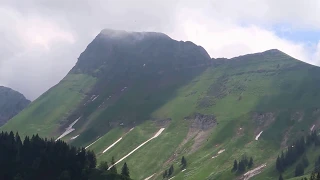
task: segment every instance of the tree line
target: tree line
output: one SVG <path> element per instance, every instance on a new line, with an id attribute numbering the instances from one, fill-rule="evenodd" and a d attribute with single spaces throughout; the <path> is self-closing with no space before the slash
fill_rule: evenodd
<path id="1" fill-rule="evenodd" d="M 251 156 L 249 160 L 248 157 L 245 155 L 243 155 L 241 159 L 240 158 L 239 162 L 236 160 L 234 160 L 234 162 L 232 170 L 234 172 L 242 173 L 245 172 L 246 168 L 250 169 L 253 165 L 253 159 Z"/>
<path id="2" fill-rule="evenodd" d="M 97 160 L 95 155 L 92 151 L 88 151 L 84 148 L 78 148 L 69 145 L 61 140 L 55 141 L 51 138 L 50 140 L 41 138 L 37 135 L 33 135 L 32 137 L 26 136 L 23 141 L 21 139 L 18 133 L 14 135 L 13 131 L 9 133 L 5 132 L 0 132 L 0 179 L 9 180 L 69 180 L 73 179 L 82 180 L 90 180 L 88 179 L 101 180 L 109 179 L 112 180 L 129 180 L 129 171 L 126 164 L 125 172 L 127 167 L 127 173 L 117 174 L 117 172 L 104 170 L 96 167 Z"/>
<path id="3" fill-rule="evenodd" d="M 304 174 L 304 169 L 309 166 L 309 161 L 306 156 L 305 153 L 308 147 L 312 145 L 319 146 L 320 144 L 320 139 L 315 130 L 309 134 L 305 136 L 303 136 L 299 139 L 294 142 L 289 146 L 288 147 L 284 153 L 282 150 L 281 155 L 278 155 L 276 162 L 276 170 L 280 173 L 279 180 L 283 179 L 281 173 L 283 173 L 288 167 L 297 162 L 297 160 L 301 158 L 301 161 L 296 165 L 295 170 L 295 177 L 300 176 Z M 315 162 L 314 172 L 312 176 L 312 177 L 309 178 L 313 180 L 317 179 L 317 173 L 320 173 L 320 156 Z M 320 174 L 319 177 L 320 179 Z"/>
<path id="4" fill-rule="evenodd" d="M 313 131 L 313 132 L 307 135 L 308 136 L 303 136 L 299 139 L 292 143 L 291 145 L 287 147 L 286 151 L 282 151 L 280 156 L 279 154 L 276 161 L 276 169 L 280 174 L 284 172 L 287 168 L 297 162 L 297 160 L 301 158 L 301 162 L 300 162 L 296 165 L 295 172 L 295 176 L 300 176 L 304 174 L 304 169 L 309 166 L 309 162 L 306 156 L 305 157 L 305 152 L 308 147 L 312 145 L 319 146 L 320 144 L 320 139 L 318 135 L 317 136 L 316 131 Z M 319 159 L 315 165 L 315 172 L 319 172 L 320 168 L 320 157 Z M 279 179 L 281 179 L 280 176 Z"/>

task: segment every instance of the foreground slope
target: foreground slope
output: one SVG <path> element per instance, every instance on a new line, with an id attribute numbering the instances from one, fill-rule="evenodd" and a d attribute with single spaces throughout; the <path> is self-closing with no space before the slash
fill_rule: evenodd
<path id="1" fill-rule="evenodd" d="M 0 126 L 1 126 L 6 123 L 6 122 L 25 108 L 30 102 L 30 101 L 25 98 L 22 94 L 18 92 L 6 87 L 0 86 Z"/>
<path id="2" fill-rule="evenodd" d="M 38 133 L 43 136 L 61 138 L 73 145 L 86 147 L 96 152 L 99 161 L 109 161 L 114 156 L 116 161 L 121 160 L 116 166 L 121 167 L 125 161 L 129 165 L 133 179 L 142 179 L 152 176 L 153 179 L 162 179 L 162 172 L 173 163 L 175 170 L 173 174 L 174 179 L 244 179 L 248 177 L 230 172 L 234 161 L 245 154 L 254 158 L 254 168 L 262 166 L 261 173 L 251 177 L 255 179 L 275 179 L 279 176 L 274 167 L 275 159 L 282 148 L 286 147 L 292 140 L 303 134 L 309 133 L 311 128 L 315 130 L 319 128 L 320 107 L 319 103 L 320 69 L 297 60 L 277 50 L 273 50 L 229 59 L 210 59 L 204 49 L 189 42 L 178 42 L 161 33 L 133 33 L 121 31 L 103 30 L 80 56 L 76 65 L 64 79 L 34 102 L 25 110 L 4 126 L 2 130 L 17 130 L 27 135 Z M 179 168 L 179 161 L 182 156 L 186 157 L 188 164 L 186 170 L 182 172 Z"/>

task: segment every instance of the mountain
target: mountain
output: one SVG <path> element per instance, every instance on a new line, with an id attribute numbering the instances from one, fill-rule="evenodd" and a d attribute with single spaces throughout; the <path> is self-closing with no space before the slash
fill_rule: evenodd
<path id="1" fill-rule="evenodd" d="M 42 95 L 27 108 L 0 129 L 18 131 L 23 135 L 31 135 L 37 133 L 41 136 L 64 140 L 72 145 L 85 147 L 95 152 L 99 161 L 110 161 L 113 156 L 118 161 L 117 166 L 121 167 L 125 161 L 130 168 L 130 174 L 133 179 L 144 179 L 151 176 L 155 179 L 162 179 L 162 173 L 172 165 L 174 170 L 170 177 L 177 179 L 255 179 L 277 179 L 279 175 L 275 168 L 275 161 L 280 152 L 298 138 L 320 128 L 320 68 L 299 61 L 276 49 L 232 58 L 210 58 L 208 54 L 202 47 L 191 42 L 175 41 L 163 33 L 143 32 L 129 32 L 106 29 L 100 32 L 80 56 L 76 64 L 64 79 Z M 253 158 L 253 166 L 248 173 L 232 172 L 233 162 L 246 156 Z M 179 166 L 182 155 L 187 161 L 186 170 L 182 171 Z"/>
<path id="2" fill-rule="evenodd" d="M 22 94 L 18 92 L 6 87 L 0 86 L 0 126 L 1 126 L 7 122 L 10 119 L 21 111 L 26 107 L 27 107 L 30 102 L 30 101 L 25 98 Z"/>

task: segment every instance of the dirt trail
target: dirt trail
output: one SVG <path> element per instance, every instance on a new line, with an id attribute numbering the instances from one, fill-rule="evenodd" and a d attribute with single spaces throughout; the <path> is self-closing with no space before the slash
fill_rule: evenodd
<path id="1" fill-rule="evenodd" d="M 55 141 L 56 141 L 62 138 L 75 130 L 73 127 L 78 121 L 81 117 L 80 117 L 77 119 L 66 128 L 65 132 L 60 135 Z"/>
<path id="2" fill-rule="evenodd" d="M 262 130 L 255 138 L 255 140 L 258 140 L 260 136 L 263 132 Z"/>
<path id="3" fill-rule="evenodd" d="M 155 173 L 150 176 L 144 179 L 145 180 L 150 180 L 155 174 Z"/>
<path id="4" fill-rule="evenodd" d="M 241 179 L 246 180 L 248 180 L 252 177 L 260 173 L 261 173 L 263 168 L 266 167 L 266 163 L 264 164 L 263 164 L 254 169 L 247 172 L 241 177 Z"/>
<path id="5" fill-rule="evenodd" d="M 150 141 L 157 137 L 163 132 L 165 128 L 161 128 L 155 135 L 146 141 L 141 144 L 133 150 L 127 154 L 127 155 L 123 157 L 119 160 L 113 165 L 108 168 L 108 170 L 112 169 L 110 168 L 119 163 L 129 156 L 144 145 Z"/>

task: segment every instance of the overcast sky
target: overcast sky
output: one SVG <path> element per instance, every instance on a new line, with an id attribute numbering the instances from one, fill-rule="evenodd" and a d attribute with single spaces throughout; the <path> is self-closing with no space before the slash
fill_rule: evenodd
<path id="1" fill-rule="evenodd" d="M 75 64 L 79 55 L 93 39 L 103 28 L 118 29 L 132 31 L 156 31 L 165 33 L 177 40 L 189 40 L 204 47 L 212 57 L 230 57 L 277 48 L 294 57 L 310 63 L 320 65 L 320 0 L 310 0 L 297 1 L 289 0 L 174 0 L 64 0 L 0 0 L 0 85 L 5 85 L 21 92 L 32 101 L 49 88 L 60 81 Z"/>

